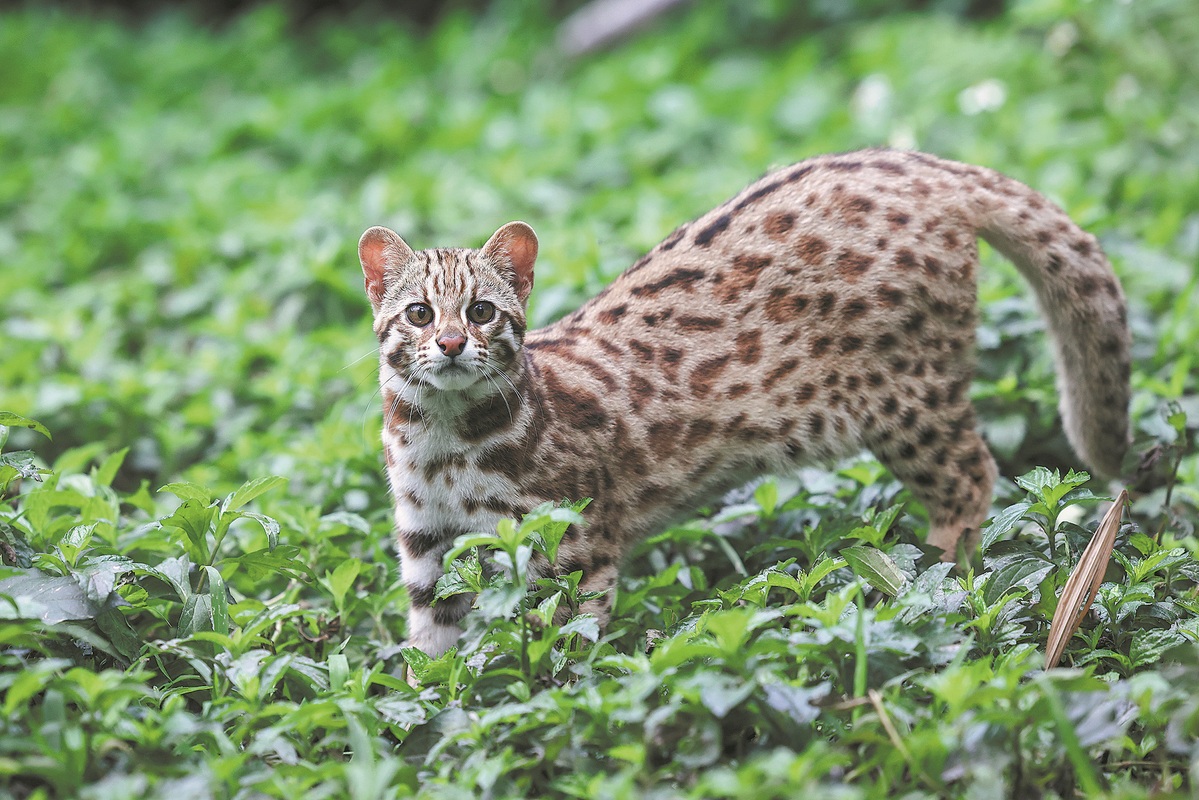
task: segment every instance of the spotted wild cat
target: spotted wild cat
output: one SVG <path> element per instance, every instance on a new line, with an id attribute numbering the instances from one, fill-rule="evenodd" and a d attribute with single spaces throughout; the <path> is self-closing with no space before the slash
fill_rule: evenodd
<path id="1" fill-rule="evenodd" d="M 438 654 L 455 642 L 469 598 L 432 602 L 446 548 L 461 533 L 487 529 L 544 501 L 592 497 L 587 526 L 567 533 L 556 565 L 535 564 L 537 573 L 582 569 L 584 589 L 609 589 L 631 544 L 753 476 L 870 450 L 923 502 L 932 523 L 928 541 L 952 555 L 961 536 L 974 533 L 987 512 L 997 468 L 976 428 L 968 391 L 973 369 L 978 235 L 1012 260 L 1031 285 L 1048 323 L 1058 370 L 1065 431 L 1083 461 L 1104 476 L 1116 476 L 1128 442 L 1129 336 L 1121 287 L 1094 239 L 1036 191 L 990 170 L 909 152 L 867 151 L 811 159 L 768 175 L 722 206 L 682 226 L 578 310 L 547 328 L 527 332 L 525 314 L 538 246 L 533 230 L 519 221 L 502 226 L 481 249 L 412 250 L 397 234 L 379 226 L 366 231 L 358 246 L 379 343 L 384 413 L 383 441 L 404 576 L 411 600 L 410 644 Z M 605 620 L 606 604 L 590 608 Z"/>

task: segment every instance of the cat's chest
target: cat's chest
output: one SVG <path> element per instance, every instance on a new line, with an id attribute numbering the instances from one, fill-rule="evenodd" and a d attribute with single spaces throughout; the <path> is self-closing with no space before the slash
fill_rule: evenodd
<path id="1" fill-rule="evenodd" d="M 389 450 L 388 473 L 396 504 L 396 521 L 400 529 L 451 530 L 462 532 L 493 529 L 497 521 L 510 511 L 505 501 L 513 497 L 517 487 L 508 476 L 478 468 L 478 450 L 451 439 L 431 440 L 414 437 L 406 445 L 397 440 L 385 443 Z"/>

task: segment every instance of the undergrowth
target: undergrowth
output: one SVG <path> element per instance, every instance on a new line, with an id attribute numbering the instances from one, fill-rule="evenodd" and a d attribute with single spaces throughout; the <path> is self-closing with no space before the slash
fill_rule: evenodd
<path id="1" fill-rule="evenodd" d="M 712 797 L 1188 797 L 1199 738 L 1199 579 L 1195 291 L 1199 258 L 1199 84 L 1190 78 L 1199 22 L 1185 2 L 1106 3 L 1024 0 L 989 18 L 956 16 L 954 4 L 894 15 L 867 1 L 803 16 L 773 3 L 695 6 L 608 52 L 570 63 L 552 51 L 553 19 L 538 3 L 501 3 L 475 16 L 453 11 L 426 32 L 364 14 L 303 28 L 269 5 L 210 31 L 167 11 L 132 24 L 33 7 L 0 12 L 0 694 L 0 794 L 16 797 Z M 956 571 L 925 552 L 923 510 L 870 458 L 761 482 L 698 511 L 696 519 L 644 542 L 627 564 L 606 630 L 581 611 L 577 574 L 528 585 L 523 567 L 536 552 L 552 555 L 567 524 L 586 524 L 585 506 L 548 507 L 461 540 L 438 594 L 476 593 L 459 647 L 436 660 L 404 648 L 406 599 L 391 542 L 368 311 L 352 247 L 365 226 L 386 223 L 418 246 L 474 244 L 509 218 L 531 221 L 543 243 L 531 317 L 540 324 L 571 310 L 676 226 L 728 197 L 768 168 L 813 154 L 881 144 L 912 146 L 998 168 L 1048 193 L 1102 240 L 1128 293 L 1134 340 L 1134 454 L 1153 477 L 1139 488 L 1096 602 L 1056 670 L 1042 670 L 1048 619 L 1111 489 L 1083 476 L 1062 437 L 1042 324 L 1010 267 L 984 252 L 975 404 L 1006 475 L 973 563 Z"/>

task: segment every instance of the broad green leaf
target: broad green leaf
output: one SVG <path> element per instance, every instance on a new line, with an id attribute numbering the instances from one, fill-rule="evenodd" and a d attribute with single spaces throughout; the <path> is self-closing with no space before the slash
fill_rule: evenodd
<path id="1" fill-rule="evenodd" d="M 499 545 L 499 537 L 493 533 L 483 532 L 485 533 L 471 533 L 456 537 L 452 545 L 443 558 L 443 566 L 447 566 L 453 561 L 469 550 L 476 547 L 494 547 Z M 511 524 L 512 520 L 507 520 Z"/>
<path id="2" fill-rule="evenodd" d="M 0 619 L 37 619 L 46 624 L 54 624 L 72 620 L 84 620 L 93 618 L 98 608 L 89 600 L 78 582 L 71 577 L 46 575 L 37 570 L 10 570 L 10 576 L 0 579 L 0 594 L 12 598 L 13 604 L 0 601 Z"/>
<path id="3" fill-rule="evenodd" d="M 1038 466 L 1031 471 L 1014 479 L 1019 486 L 1037 497 L 1041 497 L 1046 489 L 1057 484 L 1060 479 L 1060 474 L 1044 467 Z"/>
<path id="4" fill-rule="evenodd" d="M 871 511 L 869 517 L 871 523 L 874 528 L 884 534 L 889 531 L 903 510 L 903 504 L 894 504 L 884 509 Z"/>
<path id="5" fill-rule="evenodd" d="M 1045 558 L 1036 549 L 1024 542 L 1010 541 L 997 543 L 992 551 L 992 557 L 987 557 L 984 562 L 989 571 L 987 583 L 983 591 L 983 600 L 989 606 L 993 605 L 1010 592 L 1014 590 L 1031 591 L 1040 585 L 1044 579 L 1056 566 Z"/>
<path id="6" fill-rule="evenodd" d="M 64 508 L 81 509 L 87 505 L 91 498 L 74 489 L 67 488 L 61 489 L 48 484 L 45 488 L 38 489 L 25 495 L 24 512 L 35 532 L 45 531 L 49 526 L 55 509 Z"/>
<path id="7" fill-rule="evenodd" d="M 345 526 L 365 536 L 369 536 L 371 532 L 370 524 L 360 515 L 344 511 L 337 511 L 320 517 L 320 521 L 325 524 L 336 524 Z"/>
<path id="8" fill-rule="evenodd" d="M 52 436 L 49 432 L 41 423 L 34 420 L 23 417 L 14 413 L 5 411 L 0 411 L 0 426 L 7 427 L 18 427 L 31 429 L 52 440 Z"/>
<path id="9" fill-rule="evenodd" d="M 995 543 L 1006 536 L 1018 525 L 1030 508 L 1032 504 L 1026 501 L 1022 501 L 1004 509 L 989 520 L 982 532 L 980 547 L 980 551 L 985 555 Z"/>
<path id="10" fill-rule="evenodd" d="M 361 563 L 358 559 L 350 558 L 340 562 L 331 573 L 326 572 L 323 582 L 329 590 L 338 609 L 343 608 L 346 594 L 353 585 L 360 571 Z"/>
<path id="11" fill-rule="evenodd" d="M 429 666 L 433 660 L 428 655 L 418 648 L 414 647 L 404 647 L 401 652 L 404 659 L 408 666 L 419 680 L 424 681 L 428 675 L 429 671 Z"/>
<path id="12" fill-rule="evenodd" d="M 129 451 L 129 447 L 125 447 L 109 455 L 95 470 L 95 482 L 101 486 L 110 487 L 116 475 L 124 461 Z"/>
<path id="13" fill-rule="evenodd" d="M 804 578 L 805 585 L 810 589 L 814 587 L 822 580 L 836 570 L 846 566 L 846 561 L 840 558 L 833 558 L 821 553 L 818 560 L 806 574 Z"/>
<path id="14" fill-rule="evenodd" d="M 488 620 L 511 618 L 527 594 L 527 587 L 522 583 L 512 584 L 506 583 L 484 589 L 477 597 L 475 605 L 481 615 Z"/>
<path id="15" fill-rule="evenodd" d="M 51 472 L 36 465 L 36 455 L 31 451 L 16 451 L 7 453 L 0 454 L 0 470 L 7 470 L 11 472 L 7 478 L 0 474 L 0 485 L 8 485 L 14 477 L 19 477 L 41 481 L 41 476 Z"/>
<path id="16" fill-rule="evenodd" d="M 401 683 L 396 685 L 387 685 L 391 693 L 374 704 L 375 709 L 384 720 L 391 724 L 407 728 L 412 728 L 425 722 L 428 714 L 425 706 L 410 697 L 406 697 L 399 693 L 410 693 L 414 691 L 406 684 Z"/>
<path id="17" fill-rule="evenodd" d="M 872 547 L 876 549 L 878 545 L 882 543 L 885 533 L 881 531 L 873 526 L 858 526 L 848 533 L 845 538 L 851 540 L 857 541 L 862 543 L 860 546 Z"/>
<path id="18" fill-rule="evenodd" d="M 1030 472 L 1015 479 L 1017 484 L 1051 507 L 1056 507 L 1067 494 L 1086 483 L 1090 478 L 1088 473 L 1070 470 L 1064 478 L 1056 470 L 1051 471 L 1043 467 L 1037 467 Z"/>
<path id="19" fill-rule="evenodd" d="M 242 625 L 242 638 L 257 636 L 270 627 L 278 623 L 282 620 L 301 615 L 304 611 L 298 604 L 290 603 L 267 607 L 249 622 Z"/>
<path id="20" fill-rule="evenodd" d="M 135 563 L 121 556 L 90 556 L 75 570 L 74 574 L 90 601 L 99 605 L 107 602 L 111 593 L 116 589 L 117 578 L 134 571 Z"/>
<path id="21" fill-rule="evenodd" d="M 134 661 L 140 653 L 143 640 L 133 628 L 124 614 L 118 608 L 108 608 L 97 615 L 96 622 L 99 629 L 108 639 L 116 651 L 128 661 Z"/>
<path id="22" fill-rule="evenodd" d="M 175 591 L 180 601 L 185 601 L 193 595 L 190 576 L 191 562 L 185 554 L 181 556 L 165 559 L 156 566 L 140 565 L 139 570 L 167 582 Z"/>
<path id="23" fill-rule="evenodd" d="M 23 708 L 28 701 L 43 691 L 47 683 L 56 677 L 55 667 L 61 668 L 71 663 L 65 659 L 59 659 L 57 664 L 50 662 L 42 662 L 38 668 L 24 670 L 13 676 L 12 682 L 7 688 L 4 698 L 3 711 L 6 716 L 12 716 Z"/>
<path id="24" fill-rule="evenodd" d="M 225 582 L 220 572 L 211 566 L 204 566 L 203 569 L 208 579 L 208 592 L 211 597 L 211 630 L 219 634 L 227 634 L 229 630 L 228 619 L 228 609 Z"/>
<path id="25" fill-rule="evenodd" d="M 58 542 L 59 547 L 71 548 L 76 551 L 81 550 L 87 547 L 91 540 L 97 523 L 88 523 L 90 524 L 77 525 L 73 526 Z"/>
<path id="26" fill-rule="evenodd" d="M 753 693 L 756 688 L 754 682 L 712 671 L 703 671 L 679 682 L 679 686 L 685 690 L 697 691 L 701 702 L 716 718 L 721 719 Z"/>
<path id="27" fill-rule="evenodd" d="M 591 502 L 589 498 L 577 502 L 558 506 L 543 504 L 523 518 L 519 531 L 523 535 L 528 536 L 537 535 L 540 539 L 541 549 L 551 562 L 556 561 L 559 545 L 570 524 L 584 525 L 585 521 L 580 512 Z"/>
<path id="28" fill-rule="evenodd" d="M 905 579 L 900 569 L 884 552 L 876 548 L 867 546 L 854 546 L 841 549 L 839 553 L 858 576 L 866 580 L 871 586 L 891 596 L 897 596 L 905 584 Z"/>
<path id="29" fill-rule="evenodd" d="M 1166 549 L 1162 548 L 1152 553 L 1135 565 L 1132 580 L 1137 582 L 1142 581 L 1157 572 L 1172 569 L 1180 565 L 1191 562 L 1192 558 L 1187 551 L 1181 548 Z"/>
<path id="30" fill-rule="evenodd" d="M 458 558 L 451 562 L 446 570 L 436 583 L 435 592 L 436 599 L 442 599 L 464 593 L 476 593 L 482 590 L 485 586 L 481 565 L 477 557 L 472 553 L 468 553 L 465 558 Z"/>
<path id="31" fill-rule="evenodd" d="M 189 596 L 185 601 L 179 618 L 178 633 L 179 637 L 188 637 L 200 631 L 214 631 L 212 594 L 204 593 L 196 593 Z"/>
<path id="32" fill-rule="evenodd" d="M 212 494 L 205 488 L 189 482 L 173 482 L 161 487 L 158 492 L 169 492 L 175 495 L 185 502 L 190 501 L 198 505 L 205 506 L 209 505 L 213 499 Z"/>
<path id="33" fill-rule="evenodd" d="M 500 548 L 511 554 L 526 540 L 527 532 L 517 525 L 515 520 L 508 518 L 501 518 L 497 523 L 495 532 Z"/>
<path id="34" fill-rule="evenodd" d="M 1172 629 L 1150 629 L 1134 633 L 1130 652 L 1130 659 L 1134 667 L 1142 667 L 1157 662 L 1165 652 L 1187 640 L 1185 636 L 1177 630 Z"/>
<path id="35" fill-rule="evenodd" d="M 212 522 L 217 510 L 215 506 L 203 504 L 199 500 L 189 499 L 183 503 L 168 517 L 160 521 L 162 526 L 182 531 L 190 545 L 189 554 L 196 563 L 208 562 L 210 544 L 208 540 L 210 534 Z"/>
<path id="36" fill-rule="evenodd" d="M 803 585 L 800 580 L 788 573 L 776 567 L 771 567 L 743 582 L 736 593 L 735 600 L 746 599 L 753 596 L 755 604 L 761 604 L 770 588 L 783 588 L 792 592 L 801 600 L 806 599 Z"/>
<path id="37" fill-rule="evenodd" d="M 600 634 L 598 622 L 594 615 L 588 614 L 582 614 L 572 618 L 558 630 L 558 635 L 562 637 L 573 634 L 577 634 L 589 641 L 594 642 L 598 641 Z"/>
<path id="38" fill-rule="evenodd" d="M 345 655 L 341 653 L 336 653 L 328 655 L 327 662 L 327 666 L 329 677 L 329 684 L 331 689 L 338 690 L 344 688 L 349 678 L 350 674 L 349 663 Z"/>
<path id="39" fill-rule="evenodd" d="M 255 649 L 242 654 L 233 660 L 225 670 L 225 675 L 230 681 L 240 694 L 250 699 L 256 699 L 261 696 L 262 682 L 263 662 L 271 658 L 271 653 L 261 649 Z M 290 660 L 290 654 L 283 654 L 279 658 Z"/>
<path id="40" fill-rule="evenodd" d="M 760 574 L 764 578 L 767 585 L 771 588 L 783 588 L 794 592 L 797 597 L 802 600 L 806 599 L 806 592 L 803 583 L 796 577 L 777 568 L 771 568 Z"/>
<path id="41" fill-rule="evenodd" d="M 451 647 L 447 652 L 436 658 L 432 658 L 416 648 L 410 647 L 404 647 L 401 651 L 402 656 L 414 674 L 422 683 L 431 684 L 441 683 L 449 679 L 453 662 L 457 659 L 457 647 Z"/>
<path id="42" fill-rule="evenodd" d="M 293 545 L 280 545 L 273 550 L 264 548 L 233 557 L 220 559 L 218 563 L 221 569 L 228 570 L 229 565 L 235 565 L 236 569 L 244 570 L 248 577 L 255 581 L 268 580 L 280 575 L 297 580 L 314 577 L 309 566 L 301 558 L 303 552 L 300 547 Z"/>
<path id="43" fill-rule="evenodd" d="M 650 657 L 654 669 L 660 674 L 687 661 L 707 658 L 720 655 L 720 651 L 711 643 L 684 636 L 674 636 L 664 640 L 655 647 Z"/>
<path id="44" fill-rule="evenodd" d="M 280 529 L 280 524 L 274 519 L 268 516 L 254 512 L 235 512 L 238 517 L 252 519 L 260 524 L 267 536 L 268 545 L 268 549 L 273 550 L 278 546 Z"/>
<path id="45" fill-rule="evenodd" d="M 767 480 L 759 485 L 754 492 L 754 499 L 760 507 L 764 515 L 768 517 L 772 515 L 777 507 L 779 494 L 777 482 L 773 480 Z"/>
<path id="46" fill-rule="evenodd" d="M 222 513 L 230 511 L 236 511 L 257 497 L 278 486 L 286 483 L 287 479 L 280 476 L 267 476 L 249 481 L 244 484 L 226 498 L 222 506 Z"/>

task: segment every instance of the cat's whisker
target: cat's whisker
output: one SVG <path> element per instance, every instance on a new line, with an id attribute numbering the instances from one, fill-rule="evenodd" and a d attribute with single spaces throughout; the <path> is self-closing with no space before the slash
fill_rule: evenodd
<path id="1" fill-rule="evenodd" d="M 406 378 L 400 388 L 396 393 L 391 413 L 394 414 L 396 409 L 403 400 L 404 395 L 417 377 L 415 372 L 411 372 Z M 411 425 L 413 421 L 412 415 L 414 407 L 421 415 L 423 420 L 423 412 L 420 412 L 419 403 L 421 385 L 418 381 L 417 388 L 417 395 L 413 402 L 409 404 L 409 413 L 408 424 Z"/>
<path id="2" fill-rule="evenodd" d="M 415 395 L 409 405 L 408 425 L 413 425 L 413 411 L 420 415 L 422 422 L 426 422 L 423 408 L 422 397 L 425 383 L 415 369 L 409 375 L 397 396 L 397 402 L 400 395 L 407 391 L 415 380 Z"/>
<path id="3" fill-rule="evenodd" d="M 351 368 L 366 358 L 380 353 L 380 347 L 376 347 L 342 367 L 339 371 L 344 371 Z"/>
<path id="4" fill-rule="evenodd" d="M 480 372 L 489 384 L 495 386 L 495 391 L 499 393 L 500 397 L 504 402 L 504 406 L 508 411 L 508 421 L 516 422 L 516 417 L 512 413 L 512 406 L 508 401 L 508 396 L 504 389 L 488 372 L 484 372 L 481 368 Z M 483 361 L 480 366 L 490 368 L 497 375 L 507 381 L 508 385 L 512 386 L 512 391 L 519 395 L 519 390 L 517 390 L 517 385 L 512 383 L 512 379 L 502 372 L 500 368 L 489 361 Z"/>
<path id="5" fill-rule="evenodd" d="M 508 401 L 506 393 L 501 385 L 495 381 L 493 377 L 486 372 L 480 372 L 483 376 L 496 390 L 503 400 L 509 415 L 509 420 L 513 422 L 515 421 L 511 406 Z"/>
<path id="6" fill-rule="evenodd" d="M 366 419 L 369 413 L 371 405 L 376 397 L 380 395 L 384 386 L 381 382 L 370 397 L 364 407 L 361 417 L 360 427 L 362 436 L 365 442 L 367 440 Z"/>

